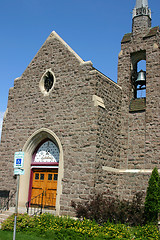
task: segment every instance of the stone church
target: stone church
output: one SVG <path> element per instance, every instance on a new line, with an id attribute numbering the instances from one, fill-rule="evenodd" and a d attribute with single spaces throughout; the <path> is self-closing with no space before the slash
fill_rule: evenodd
<path id="1" fill-rule="evenodd" d="M 118 84 L 113 81 L 94 68 L 91 61 L 85 62 L 72 50 L 56 32 L 52 32 L 22 75 L 22 76 L 14 80 L 14 87 L 10 88 L 9 92 L 7 109 L 4 117 L 0 147 L 1 177 L 0 191 L 7 190 L 12 194 L 16 189 L 16 182 L 13 169 L 14 153 L 21 149 L 24 153 L 24 175 L 20 176 L 19 198 L 18 203 L 20 207 L 25 207 L 26 202 L 30 201 L 43 193 L 43 208 L 54 208 L 57 215 L 74 215 L 71 201 L 82 201 L 97 191 L 105 191 L 109 189 L 113 194 L 117 194 L 122 198 L 129 199 L 138 191 L 146 191 L 148 180 L 154 167 L 159 168 L 160 159 L 160 27 L 151 27 L 151 11 L 148 6 L 148 0 L 136 0 L 136 4 L 133 10 L 132 23 L 132 32 L 125 34 L 121 42 L 121 50 L 118 57 Z M 143 69 L 139 69 L 139 63 L 144 62 Z"/>

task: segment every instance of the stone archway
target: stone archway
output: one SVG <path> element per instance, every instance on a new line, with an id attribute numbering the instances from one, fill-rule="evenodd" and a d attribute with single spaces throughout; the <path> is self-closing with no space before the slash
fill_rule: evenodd
<path id="1" fill-rule="evenodd" d="M 60 213 L 60 197 L 62 193 L 62 186 L 63 170 L 64 166 L 63 161 L 63 151 L 61 143 L 59 139 L 56 135 L 55 133 L 50 130 L 45 128 L 41 128 L 32 134 L 26 142 L 22 150 L 23 151 L 25 152 L 24 159 L 24 166 L 25 174 L 20 177 L 19 199 L 19 207 L 25 207 L 25 203 L 28 201 L 29 183 L 30 177 L 30 165 L 31 167 L 32 156 L 36 148 L 43 140 L 44 139 L 49 138 L 49 139 L 57 144 L 59 149 L 59 169 L 58 174 L 59 172 L 57 187 L 56 207 L 56 214 L 59 215 Z"/>

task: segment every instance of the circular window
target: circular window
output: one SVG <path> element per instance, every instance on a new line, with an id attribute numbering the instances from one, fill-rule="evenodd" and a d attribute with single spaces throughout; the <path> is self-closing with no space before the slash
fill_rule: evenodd
<path id="1" fill-rule="evenodd" d="M 52 70 L 47 70 L 43 75 L 39 84 L 40 89 L 43 94 L 45 95 L 49 95 L 49 93 L 53 88 L 55 83 L 55 79 L 54 74 L 50 71 Z"/>

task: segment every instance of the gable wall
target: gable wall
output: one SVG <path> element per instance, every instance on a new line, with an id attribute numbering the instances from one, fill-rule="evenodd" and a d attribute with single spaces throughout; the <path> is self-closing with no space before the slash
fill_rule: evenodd
<path id="1" fill-rule="evenodd" d="M 89 73 L 92 68 L 91 64 L 80 64 L 79 60 L 59 41 L 56 38 L 47 40 L 21 77 L 15 80 L 14 84 L 14 88 L 10 89 L 10 93 L 8 103 L 8 112 L 4 121 L 0 149 L 0 158 L 3 168 L 2 174 L 3 182 L 2 189 L 8 189 L 13 190 L 16 186 L 13 180 L 13 172 L 14 152 L 22 148 L 30 136 L 39 129 L 46 128 L 54 132 L 60 140 L 62 145 L 64 157 L 64 176 L 62 180 L 62 195 L 60 201 L 62 215 L 74 210 L 70 206 L 71 200 L 82 199 L 92 192 L 94 185 L 95 159 L 96 147 L 95 133 L 96 129 L 95 124 L 95 115 L 98 109 L 93 106 L 92 97 L 94 93 L 94 85 Z M 44 96 L 40 90 L 39 82 L 46 69 L 50 69 L 54 72 L 56 79 L 55 87 L 48 96 Z"/>

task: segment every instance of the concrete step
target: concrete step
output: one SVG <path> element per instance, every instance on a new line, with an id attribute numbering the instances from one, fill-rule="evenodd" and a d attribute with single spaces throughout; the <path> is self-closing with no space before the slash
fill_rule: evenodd
<path id="1" fill-rule="evenodd" d="M 54 210 L 46 209 L 48 208 L 43 208 L 42 211 L 42 213 L 49 213 L 55 215 L 56 215 L 56 211 Z M 34 215 L 34 208 L 29 208 L 29 215 Z M 38 209 L 35 209 L 35 216 L 36 214 L 36 210 Z M 39 215 L 41 213 L 38 212 L 37 214 Z M 40 212 L 40 209 L 39 210 Z"/>

